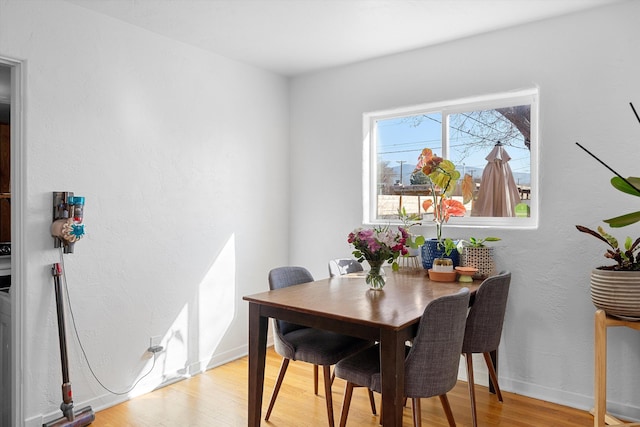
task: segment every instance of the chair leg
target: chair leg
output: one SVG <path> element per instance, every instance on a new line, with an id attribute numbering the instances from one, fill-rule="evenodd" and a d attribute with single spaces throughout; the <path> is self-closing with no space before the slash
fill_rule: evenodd
<path id="1" fill-rule="evenodd" d="M 446 415 L 450 427 L 456 427 L 456 425 L 451 407 L 449 403 L 448 398 L 446 394 L 444 394 L 439 396 L 442 405 Z"/>
<path id="2" fill-rule="evenodd" d="M 376 407 L 373 392 L 369 389 L 367 389 L 369 397 L 372 413 L 374 415 L 376 415 Z"/>
<path id="3" fill-rule="evenodd" d="M 354 384 L 350 382 L 347 382 L 345 389 L 343 402 L 341 415 L 340 422 L 340 427 L 345 427 L 347 419 L 354 387 Z"/>
<path id="4" fill-rule="evenodd" d="M 473 427 L 477 427 L 477 418 L 475 398 L 474 379 L 473 372 L 473 368 L 472 353 L 464 353 L 467 367 L 468 386 L 472 416 L 472 423 Z"/>
<path id="5" fill-rule="evenodd" d="M 278 376 L 268 408 L 265 416 L 265 420 L 269 420 L 269 418 L 273 408 L 283 380 L 289 364 L 290 360 L 291 359 L 283 358 Z"/>
<path id="6" fill-rule="evenodd" d="M 323 368 L 323 373 L 325 389 L 325 396 L 328 418 L 329 427 L 334 427 L 334 418 L 332 401 L 331 380 L 331 366 L 326 364 Z"/>
<path id="7" fill-rule="evenodd" d="M 420 427 L 422 426 L 421 419 L 421 407 L 420 398 L 412 398 L 412 405 L 413 423 L 414 427 Z"/>
<path id="8" fill-rule="evenodd" d="M 317 395 L 318 395 L 318 365 L 313 364 L 314 386 L 314 394 Z"/>
<path id="9" fill-rule="evenodd" d="M 483 353 L 484 358 L 487 365 L 488 371 L 495 390 L 497 396 L 499 401 L 503 402 L 502 395 L 498 383 L 498 379 L 489 353 Z"/>

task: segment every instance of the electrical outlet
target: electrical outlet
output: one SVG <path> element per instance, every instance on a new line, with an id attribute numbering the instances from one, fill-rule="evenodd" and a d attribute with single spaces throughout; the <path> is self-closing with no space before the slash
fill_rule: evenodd
<path id="1" fill-rule="evenodd" d="M 146 350 L 150 353 L 154 353 L 153 354 L 161 352 L 164 348 L 161 346 L 153 346 L 151 347 L 150 347 Z"/>
<path id="2" fill-rule="evenodd" d="M 151 336 L 150 339 L 150 347 L 154 347 L 162 345 L 161 344 L 162 336 Z"/>
<path id="3" fill-rule="evenodd" d="M 162 336 L 152 336 L 151 338 L 150 336 L 149 346 L 147 350 L 150 353 L 154 353 L 152 354 L 158 353 L 164 350 L 164 347 L 159 344 L 161 344 Z"/>

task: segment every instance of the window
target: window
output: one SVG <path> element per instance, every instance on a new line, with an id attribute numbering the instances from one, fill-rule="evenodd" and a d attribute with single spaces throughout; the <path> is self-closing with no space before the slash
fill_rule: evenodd
<path id="1" fill-rule="evenodd" d="M 427 176 L 416 167 L 420 155 L 426 147 L 435 155 L 452 161 L 461 175 L 450 197 L 464 203 L 466 210 L 463 216 L 449 218 L 448 226 L 485 226 L 515 228 L 535 228 L 537 224 L 538 196 L 537 189 L 538 137 L 537 133 L 538 111 L 538 89 L 529 90 L 401 108 L 364 114 L 364 224 L 385 224 L 398 222 L 398 209 L 404 207 L 407 213 L 419 213 L 427 220 L 432 218 L 433 208 L 423 204 L 438 187 L 432 186 Z M 471 190 L 471 197 L 463 200 L 462 185 Z M 488 161 L 497 157 L 500 161 Z"/>

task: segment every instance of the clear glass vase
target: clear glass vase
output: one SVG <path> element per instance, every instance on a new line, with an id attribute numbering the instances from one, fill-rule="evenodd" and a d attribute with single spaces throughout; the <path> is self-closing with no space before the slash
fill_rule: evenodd
<path id="1" fill-rule="evenodd" d="M 366 282 L 372 290 L 382 290 L 386 283 L 386 277 L 384 269 L 382 268 L 384 261 L 371 260 L 367 260 L 370 266 L 370 269 L 366 276 Z"/>

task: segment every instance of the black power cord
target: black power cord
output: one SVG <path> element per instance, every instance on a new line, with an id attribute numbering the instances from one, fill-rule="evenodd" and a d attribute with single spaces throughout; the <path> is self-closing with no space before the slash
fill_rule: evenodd
<path id="1" fill-rule="evenodd" d="M 153 363 L 148 372 L 142 376 L 126 390 L 122 392 L 117 392 L 112 390 L 103 384 L 97 376 L 91 366 L 84 348 L 80 339 L 73 312 L 67 285 L 65 265 L 64 264 L 63 249 L 61 246 L 60 251 L 60 262 L 62 266 L 62 273 L 64 289 L 66 294 L 67 303 L 72 322 L 74 333 L 77 340 L 83 356 L 92 375 L 101 387 L 108 392 L 115 395 L 125 395 L 132 391 L 137 386 L 139 382 L 150 374 L 153 370 L 155 366 L 157 358 L 157 352 L 161 351 L 163 347 L 157 346 L 160 349 L 153 348 L 154 351 L 150 351 L 153 355 Z"/>

